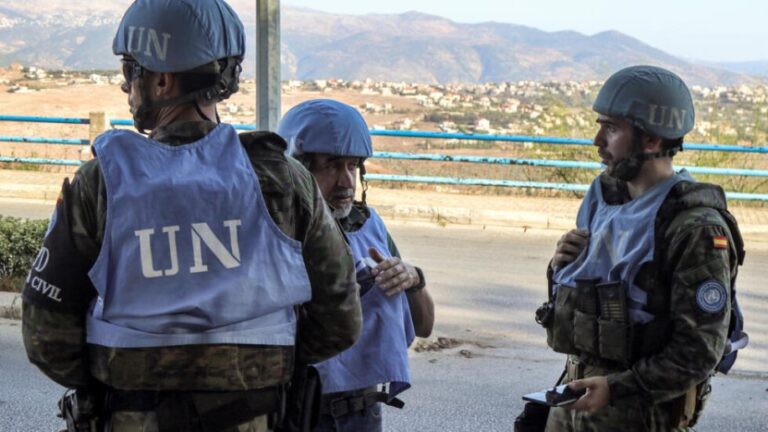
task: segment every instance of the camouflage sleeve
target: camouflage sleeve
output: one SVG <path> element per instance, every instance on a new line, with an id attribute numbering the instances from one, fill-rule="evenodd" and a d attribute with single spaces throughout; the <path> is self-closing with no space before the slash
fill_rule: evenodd
<path id="1" fill-rule="evenodd" d="M 22 335 L 29 360 L 54 381 L 66 387 L 79 387 L 88 383 L 87 353 L 85 343 L 85 318 L 87 309 L 95 293 L 87 273 L 94 262 L 75 245 L 73 227 L 83 222 L 78 212 L 84 207 L 78 201 L 84 197 L 84 185 L 76 178 L 71 185 L 66 179 L 42 246 L 26 281 L 23 291 Z"/>
<path id="2" fill-rule="evenodd" d="M 678 397 L 695 385 L 705 380 L 714 370 L 724 351 L 729 323 L 731 291 L 731 271 L 734 259 L 732 250 L 728 246 L 728 233 L 716 219 L 720 217 L 715 210 L 711 210 L 672 235 L 666 257 L 671 274 L 670 309 L 670 325 L 671 333 L 667 344 L 657 354 L 639 359 L 628 371 L 608 376 L 612 399 L 638 393 L 654 403 L 660 403 Z"/>
<path id="3" fill-rule="evenodd" d="M 389 252 L 390 252 L 391 256 L 395 257 L 402 258 L 396 245 L 394 241 L 389 232 L 387 232 L 387 240 Z"/>
<path id="4" fill-rule="evenodd" d="M 312 289 L 312 299 L 302 307 L 302 315 L 299 321 L 297 352 L 297 359 L 308 364 L 313 364 L 334 356 L 352 345 L 358 339 L 362 326 L 362 315 L 352 254 L 336 221 L 332 216 L 316 184 L 307 172 L 309 186 L 313 192 L 313 216 L 303 242 L 303 253 Z"/>

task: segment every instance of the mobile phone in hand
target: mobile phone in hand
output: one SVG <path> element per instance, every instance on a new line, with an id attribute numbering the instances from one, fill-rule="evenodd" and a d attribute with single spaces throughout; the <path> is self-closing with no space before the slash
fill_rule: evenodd
<path id="1" fill-rule="evenodd" d="M 372 273 L 372 269 L 376 267 L 377 263 L 370 257 L 364 257 L 356 263 L 356 277 L 358 285 L 360 285 L 360 296 L 362 296 L 374 286 L 375 282 L 375 278 Z"/>
<path id="2" fill-rule="evenodd" d="M 523 396 L 524 400 L 552 407 L 560 407 L 569 405 L 575 402 L 586 393 L 586 389 L 573 390 L 565 384 L 562 385 L 532 393 L 527 394 Z"/>

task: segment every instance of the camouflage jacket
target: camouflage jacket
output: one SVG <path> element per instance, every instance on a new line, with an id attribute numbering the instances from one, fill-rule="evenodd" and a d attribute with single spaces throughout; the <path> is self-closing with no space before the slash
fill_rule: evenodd
<path id="1" fill-rule="evenodd" d="M 254 132 L 239 135 L 257 175 L 269 214 L 283 232 L 302 243 L 302 252 L 311 284 L 312 300 L 301 306 L 296 348 L 288 346 L 230 345 L 195 345 L 154 348 L 117 349 L 85 343 L 85 318 L 96 292 L 87 274 L 98 256 L 104 234 L 106 213 L 106 192 L 98 159 L 87 162 L 78 170 L 72 182 L 65 179 L 53 222 L 40 253 L 47 265 L 33 267 L 23 292 L 23 337 L 29 359 L 53 380 L 66 387 L 86 386 L 92 378 L 118 389 L 173 390 L 243 390 L 276 385 L 289 380 L 295 359 L 308 363 L 317 362 L 337 354 L 353 344 L 360 332 L 362 319 L 351 252 L 337 224 L 330 213 L 313 178 L 300 163 L 284 155 L 286 144 L 277 134 Z M 172 145 L 189 143 L 204 137 L 216 125 L 209 122 L 188 122 L 173 124 L 153 131 L 152 139 Z"/>
<path id="2" fill-rule="evenodd" d="M 739 262 L 736 244 L 741 244 L 740 232 L 730 232 L 724 218 L 727 213 L 725 195 L 719 186 L 703 183 L 682 182 L 673 187 L 656 216 L 656 248 L 654 261 L 641 268 L 634 282 L 648 293 L 648 310 L 658 318 L 645 326 L 637 326 L 633 330 L 633 362 L 629 368 L 608 367 L 615 372 L 607 375 L 613 400 L 631 396 L 639 397 L 652 404 L 660 404 L 677 398 L 712 375 L 724 352 L 729 324 L 732 291 L 731 282 L 735 276 Z M 702 285 L 713 282 L 722 285 L 727 296 L 724 306 L 717 311 L 706 311 L 696 299 Z M 605 200 L 616 205 L 630 200 L 626 184 L 603 174 L 601 179 Z M 582 355 L 583 362 L 604 366 L 600 360 Z M 725 248 L 715 240 L 726 238 Z"/>

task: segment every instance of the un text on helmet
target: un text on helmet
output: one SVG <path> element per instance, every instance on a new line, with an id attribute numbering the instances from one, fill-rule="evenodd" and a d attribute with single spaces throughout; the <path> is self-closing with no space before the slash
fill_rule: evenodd
<path id="1" fill-rule="evenodd" d="M 150 57 L 156 56 L 160 60 L 165 61 L 166 59 L 169 39 L 171 38 L 171 34 L 162 32 L 162 44 L 158 35 L 158 31 L 152 28 L 129 26 L 128 31 L 128 51 L 132 53 L 140 53 L 143 47 L 144 51 L 143 54 Z"/>

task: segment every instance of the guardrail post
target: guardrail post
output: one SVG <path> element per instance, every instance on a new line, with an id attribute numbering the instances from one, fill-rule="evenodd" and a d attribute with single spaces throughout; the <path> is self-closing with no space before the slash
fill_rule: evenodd
<path id="1" fill-rule="evenodd" d="M 89 112 L 89 141 L 91 145 L 95 142 L 96 137 L 108 130 L 110 127 L 110 122 L 105 112 Z M 91 155 L 90 146 L 84 146 L 81 151 L 81 159 L 90 159 Z"/>

